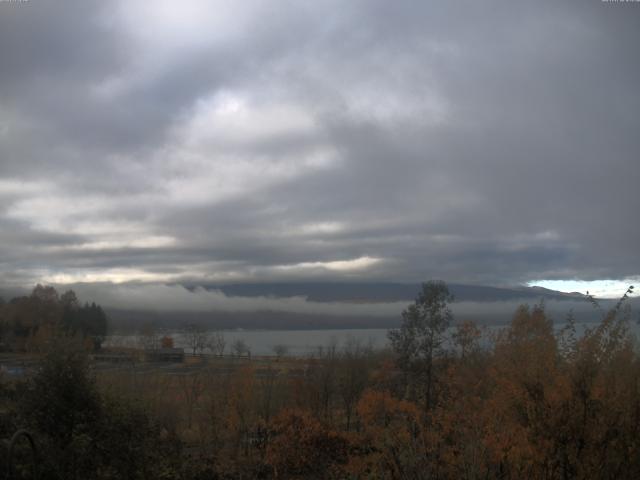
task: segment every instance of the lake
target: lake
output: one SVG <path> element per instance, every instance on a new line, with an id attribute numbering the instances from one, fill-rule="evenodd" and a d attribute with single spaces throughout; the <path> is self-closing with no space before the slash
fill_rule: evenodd
<path id="1" fill-rule="evenodd" d="M 274 355 L 274 346 L 283 345 L 287 348 L 287 354 L 295 356 L 303 356 L 311 354 L 317 351 L 319 347 L 325 348 L 334 344 L 339 349 L 350 340 L 356 340 L 365 345 L 370 345 L 375 349 L 380 349 L 388 346 L 387 329 L 329 329 L 307 330 L 222 330 L 226 344 L 225 354 L 231 353 L 232 346 L 235 341 L 241 340 L 247 345 L 253 355 Z M 105 341 L 105 346 L 121 346 L 134 347 L 139 346 L 139 335 L 112 335 Z M 185 334 L 180 332 L 165 332 L 174 339 L 174 346 L 184 348 L 188 352 L 189 350 Z M 576 323 L 578 335 L 584 328 L 597 326 L 594 322 Z M 634 333 L 638 334 L 638 326 L 636 322 L 630 322 L 630 328 Z M 504 327 L 504 325 L 492 325 L 486 327 L 489 331 L 494 331 Z M 555 327 L 556 331 L 563 327 L 564 323 L 557 323 Z"/>
<path id="2" fill-rule="evenodd" d="M 339 348 L 352 338 L 366 344 L 370 344 L 375 349 L 384 348 L 387 343 L 387 329 L 338 329 L 328 330 L 226 330 L 220 331 L 224 336 L 226 343 L 225 353 L 231 353 L 231 346 L 238 340 L 242 340 L 248 347 L 253 355 L 274 355 L 274 347 L 278 345 L 286 346 L 288 355 L 303 356 L 312 353 L 320 347 L 335 345 Z M 107 340 L 104 346 L 124 346 L 133 347 L 139 345 L 139 337 L 135 335 L 112 335 Z M 170 332 L 166 334 L 174 339 L 174 346 L 185 348 L 185 352 L 189 350 L 184 333 Z"/>

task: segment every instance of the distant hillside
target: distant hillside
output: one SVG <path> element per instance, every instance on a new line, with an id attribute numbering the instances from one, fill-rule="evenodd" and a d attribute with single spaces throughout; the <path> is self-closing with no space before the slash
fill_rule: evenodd
<path id="1" fill-rule="evenodd" d="M 114 305 L 106 308 L 115 330 L 136 330 L 142 324 L 151 323 L 163 328 L 178 329 L 189 323 L 200 324 L 211 328 L 232 329 L 314 329 L 357 328 L 396 328 L 400 325 L 402 309 L 414 299 L 420 288 L 419 284 L 381 283 L 274 283 L 263 284 L 207 285 L 206 290 L 223 292 L 227 297 L 237 299 L 237 302 L 203 305 L 202 309 L 185 311 L 177 307 L 170 310 L 153 308 L 137 309 Z M 450 284 L 450 288 L 457 300 L 452 306 L 456 320 L 472 320 L 483 325 L 500 325 L 509 321 L 520 303 L 534 304 L 544 299 L 550 316 L 561 323 L 572 310 L 580 323 L 598 321 L 601 314 L 586 301 L 586 296 L 577 293 L 569 294 L 541 288 L 520 287 L 506 288 Z M 306 303 L 294 304 L 287 301 L 292 297 L 305 297 L 310 302 L 316 302 L 317 310 L 295 311 L 289 309 Z M 247 310 L 243 299 L 271 296 L 282 303 L 256 302 L 256 310 Z M 349 303 L 370 305 L 361 313 L 349 313 Z M 317 304 L 329 304 L 333 302 L 344 304 L 344 310 L 336 309 L 328 310 Z M 616 301 L 605 300 L 600 303 L 603 309 L 610 308 Z M 383 308 L 383 304 L 398 303 L 396 311 Z M 628 304 L 638 307 L 639 299 L 630 299 Z M 201 287 L 191 286 L 187 288 L 195 293 Z M 241 306 L 239 310 L 234 310 L 234 305 Z"/>
<path id="2" fill-rule="evenodd" d="M 410 301 L 415 298 L 420 289 L 420 284 L 385 283 L 327 283 L 255 283 L 224 285 L 206 285 L 202 287 L 208 290 L 221 290 L 226 296 L 237 297 L 269 297 L 282 298 L 298 296 L 307 297 L 309 301 L 322 302 L 365 302 L 370 303 L 383 302 Z M 450 291 L 454 294 L 456 301 L 491 302 L 496 301 L 521 300 L 536 301 L 542 299 L 560 300 L 585 298 L 579 293 L 569 294 L 539 287 L 518 287 L 508 288 L 454 284 L 449 284 Z M 186 288 L 195 289 L 197 285 L 191 285 Z"/>

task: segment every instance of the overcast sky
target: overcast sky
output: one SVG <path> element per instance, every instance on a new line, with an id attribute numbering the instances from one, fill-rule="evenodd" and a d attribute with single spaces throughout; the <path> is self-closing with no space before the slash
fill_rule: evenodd
<path id="1" fill-rule="evenodd" d="M 606 3 L 599 1 L 460 2 L 338 1 L 63 1 L 32 1 L 0 3 L 0 284 L 8 286 L 77 282 L 220 283 L 290 280 L 380 280 L 410 282 L 439 277 L 450 282 L 507 285 L 543 280 L 635 280 L 640 274 L 640 154 L 640 3 Z"/>

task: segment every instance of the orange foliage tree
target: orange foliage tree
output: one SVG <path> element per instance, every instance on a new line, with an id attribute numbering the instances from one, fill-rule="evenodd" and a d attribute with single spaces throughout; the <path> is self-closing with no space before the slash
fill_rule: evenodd
<path id="1" fill-rule="evenodd" d="M 317 479 L 344 478 L 341 467 L 347 462 L 348 444 L 346 437 L 329 429 L 312 416 L 308 411 L 292 409 L 282 411 L 273 421 L 270 426 L 272 438 L 268 444 L 265 461 L 273 470 L 275 478 L 290 479 L 298 478 L 303 479 Z"/>

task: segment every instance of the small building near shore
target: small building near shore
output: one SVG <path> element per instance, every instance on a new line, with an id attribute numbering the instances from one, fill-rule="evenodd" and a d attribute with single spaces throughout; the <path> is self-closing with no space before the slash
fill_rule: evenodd
<path id="1" fill-rule="evenodd" d="M 183 348 L 161 348 L 157 349 L 149 349 L 145 350 L 145 356 L 146 360 L 150 361 L 165 362 L 183 362 L 185 356 Z"/>

